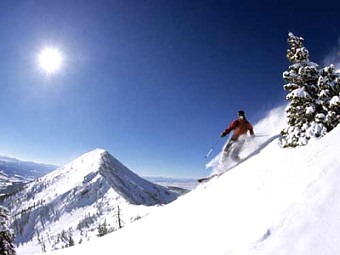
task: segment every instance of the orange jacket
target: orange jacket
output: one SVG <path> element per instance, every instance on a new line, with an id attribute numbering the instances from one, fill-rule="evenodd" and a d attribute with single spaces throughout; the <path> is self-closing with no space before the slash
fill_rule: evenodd
<path id="1" fill-rule="evenodd" d="M 238 138 L 242 135 L 248 134 L 247 133 L 247 131 L 249 131 L 251 136 L 255 135 L 254 134 L 253 128 L 251 124 L 245 119 L 237 119 L 232 122 L 229 127 L 222 132 L 221 136 L 223 137 L 229 134 L 232 130 L 234 131 L 232 136 L 231 139 L 232 140 L 238 140 Z"/>

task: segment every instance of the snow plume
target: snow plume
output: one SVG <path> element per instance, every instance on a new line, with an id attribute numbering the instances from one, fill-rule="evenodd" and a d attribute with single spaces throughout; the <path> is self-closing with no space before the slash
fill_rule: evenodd
<path id="1" fill-rule="evenodd" d="M 325 66 L 328 66 L 332 64 L 333 64 L 337 73 L 340 73 L 340 36 L 338 39 L 338 43 L 337 47 L 336 47 L 332 50 L 331 51 L 325 58 L 323 62 L 324 67 Z"/>
<path id="2" fill-rule="evenodd" d="M 336 73 L 339 73 L 340 75 L 340 61 L 338 62 L 334 65 L 335 67 Z M 340 56 L 340 51 L 339 54 Z"/>
<path id="3" fill-rule="evenodd" d="M 263 148 L 272 141 L 279 136 L 280 132 L 286 124 L 286 114 L 285 112 L 286 106 L 280 106 L 269 111 L 263 119 L 254 125 L 255 138 L 253 139 L 249 137 L 246 138 L 246 142 L 239 156 L 243 160 L 247 159 L 260 152 L 262 148 Z M 229 159 L 227 163 L 223 164 L 221 163 L 223 154 L 223 151 L 229 140 L 228 138 L 222 149 L 210 162 L 205 165 L 207 169 L 211 168 L 212 170 L 211 175 L 219 174 L 227 171 L 231 169 L 237 165 L 237 163 L 232 161 Z"/>

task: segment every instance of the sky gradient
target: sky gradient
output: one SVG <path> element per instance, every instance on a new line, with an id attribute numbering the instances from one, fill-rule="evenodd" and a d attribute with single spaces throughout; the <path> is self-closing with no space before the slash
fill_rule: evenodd
<path id="1" fill-rule="evenodd" d="M 339 62 L 339 4 L 323 6 L 307 5 L 308 1 L 300 1 L 299 7 L 286 1 L 245 1 L 156 1 L 102 1 L 61 0 L 57 1 L 21 1 L 1 0 L 0 5 L 0 112 L 2 119 L 0 130 L 0 154 L 35 161 L 62 165 L 82 154 L 96 148 L 104 148 L 132 170 L 141 175 L 150 175 L 192 177 L 206 175 L 204 156 L 225 128 L 235 117 L 239 109 L 245 110 L 249 120 L 254 124 L 269 110 L 285 103 L 282 74 L 290 65 L 285 56 L 288 46 L 286 42 L 289 31 L 304 38 L 311 60 L 321 65 Z M 47 76 L 37 65 L 37 55 L 46 46 L 58 48 L 63 54 L 64 62 L 59 72 Z"/>

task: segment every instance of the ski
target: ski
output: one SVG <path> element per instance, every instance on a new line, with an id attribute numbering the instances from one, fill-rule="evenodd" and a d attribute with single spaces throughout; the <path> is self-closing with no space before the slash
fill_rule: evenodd
<path id="1" fill-rule="evenodd" d="M 209 175 L 211 176 L 201 178 L 197 180 L 200 183 L 208 182 L 209 181 L 215 177 L 218 177 L 227 172 L 231 170 L 239 165 L 245 161 L 252 156 L 250 155 L 245 158 L 241 159 L 236 162 L 233 162 L 234 164 L 228 166 L 228 168 L 225 164 L 227 163 L 224 163 L 225 170 L 224 171 L 217 174 Z"/>
<path id="2" fill-rule="evenodd" d="M 201 178 L 197 180 L 199 183 L 207 182 L 208 181 L 215 177 L 219 176 L 221 174 L 216 174 L 206 177 Z"/>

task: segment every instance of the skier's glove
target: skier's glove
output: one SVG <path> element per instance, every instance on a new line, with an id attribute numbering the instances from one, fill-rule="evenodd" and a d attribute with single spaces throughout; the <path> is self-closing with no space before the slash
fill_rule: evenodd
<path id="1" fill-rule="evenodd" d="M 226 133 L 222 132 L 220 136 L 222 138 L 226 136 Z"/>

